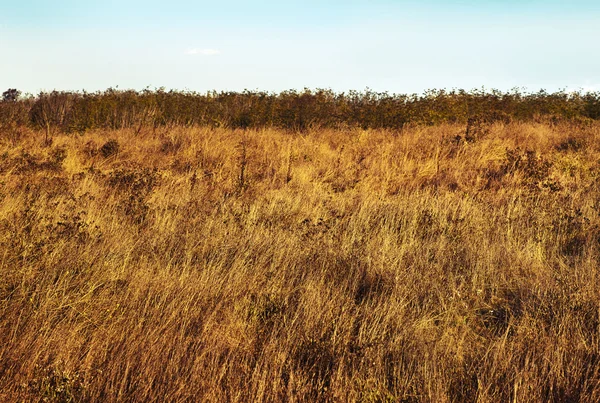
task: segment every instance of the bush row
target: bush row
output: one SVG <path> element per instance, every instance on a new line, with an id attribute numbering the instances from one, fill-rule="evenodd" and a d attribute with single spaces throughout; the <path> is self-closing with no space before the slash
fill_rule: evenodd
<path id="1" fill-rule="evenodd" d="M 50 131 L 79 132 L 100 128 L 113 129 L 170 126 L 188 126 L 203 125 L 234 128 L 253 128 L 274 127 L 300 131 L 315 127 L 326 128 L 352 127 L 400 129 L 408 123 L 432 125 L 442 123 L 468 123 L 474 119 L 490 122 L 527 121 L 548 118 L 552 119 L 583 120 L 600 118 L 600 92 L 592 93 L 540 92 L 527 94 L 514 90 L 510 92 L 491 91 L 431 90 L 419 95 L 393 94 L 370 91 L 339 93 L 324 89 L 296 91 L 292 90 L 279 93 L 255 92 L 212 92 L 204 93 L 157 90 L 118 90 L 110 88 L 102 92 L 42 92 L 36 96 L 16 97 L 14 90 L 7 91 L 0 105 L 0 128 L 25 125 Z"/>

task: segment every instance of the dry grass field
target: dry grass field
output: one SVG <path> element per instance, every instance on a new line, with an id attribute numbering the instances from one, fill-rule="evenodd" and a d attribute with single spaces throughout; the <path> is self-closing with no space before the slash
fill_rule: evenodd
<path id="1" fill-rule="evenodd" d="M 251 130 L 188 128 L 89 131 L 84 134 L 55 134 L 51 145 L 44 144 L 44 133 L 27 130 L 0 139 L 0 401 L 91 402 L 317 402 L 600 402 L 600 123 L 533 123 L 485 124 L 465 135 L 465 125 L 407 126 L 402 130 L 309 130 L 300 134 L 273 129 Z"/>

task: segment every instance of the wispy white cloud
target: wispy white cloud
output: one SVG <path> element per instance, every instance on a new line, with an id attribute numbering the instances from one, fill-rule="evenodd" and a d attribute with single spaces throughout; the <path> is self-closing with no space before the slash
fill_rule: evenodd
<path id="1" fill-rule="evenodd" d="M 570 86 L 566 88 L 570 90 L 566 92 L 577 93 L 600 92 L 600 84 L 596 83 L 593 83 L 589 81 L 585 81 L 587 82 L 583 85 L 575 86 Z"/>
<path id="2" fill-rule="evenodd" d="M 575 86 L 572 87 L 574 92 L 595 92 L 600 91 L 600 83 L 588 80 L 585 80 L 585 82 L 583 85 L 579 85 Z"/>
<path id="3" fill-rule="evenodd" d="M 185 54 L 190 55 L 194 55 L 213 56 L 221 54 L 220 50 L 214 49 L 209 49 L 211 48 L 206 49 L 193 48 L 186 50 Z"/>
<path id="4" fill-rule="evenodd" d="M 600 85 L 596 84 L 587 84 L 581 87 L 584 92 L 595 92 L 600 91 Z"/>

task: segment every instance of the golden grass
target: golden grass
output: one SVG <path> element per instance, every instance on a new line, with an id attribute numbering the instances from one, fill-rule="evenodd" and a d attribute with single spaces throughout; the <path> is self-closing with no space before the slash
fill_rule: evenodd
<path id="1" fill-rule="evenodd" d="M 194 401 L 529 402 L 600 401 L 600 279 L 598 272 L 600 229 L 600 126 L 516 124 L 491 126 L 483 135 L 466 143 L 462 126 L 411 127 L 399 132 L 369 130 L 319 131 L 297 134 L 274 130 L 244 131 L 180 127 L 167 131 L 98 131 L 79 136 L 55 136 L 52 147 L 42 145 L 43 134 L 31 132 L 17 140 L 2 136 L 0 159 L 0 401 Z M 118 151 L 101 146 L 116 139 Z"/>

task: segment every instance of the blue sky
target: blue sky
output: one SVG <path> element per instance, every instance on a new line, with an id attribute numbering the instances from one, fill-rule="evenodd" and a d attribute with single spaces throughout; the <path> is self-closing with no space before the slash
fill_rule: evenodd
<path id="1" fill-rule="evenodd" d="M 96 1 L 70 0 L 0 0 L 0 53 L 4 56 L 0 66 L 0 89 L 15 87 L 32 94 L 42 90 L 101 90 L 111 87 L 142 89 L 148 87 L 199 91 L 256 89 L 270 91 L 308 88 L 330 88 L 337 91 L 372 89 L 400 93 L 419 93 L 432 88 L 492 88 L 507 90 L 517 87 L 529 90 L 600 90 L 600 1 L 506 0 L 452 1 L 430 0 L 263 1 L 115 0 Z"/>

